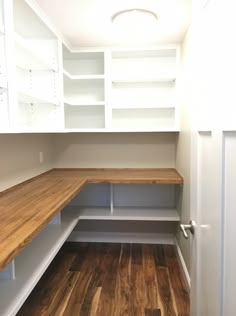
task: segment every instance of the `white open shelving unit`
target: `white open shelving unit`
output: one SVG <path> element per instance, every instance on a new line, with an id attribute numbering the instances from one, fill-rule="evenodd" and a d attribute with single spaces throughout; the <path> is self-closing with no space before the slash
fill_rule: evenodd
<path id="1" fill-rule="evenodd" d="M 58 39 L 53 33 L 45 24 L 43 20 L 37 15 L 25 1 L 17 0 L 13 0 L 13 10 L 14 32 L 13 36 L 15 53 L 15 74 L 15 83 L 16 103 L 12 112 L 11 124 L 14 129 L 20 131 L 27 129 L 34 131 L 46 129 L 63 129 L 63 94 L 62 90 L 61 45 Z"/>
<path id="2" fill-rule="evenodd" d="M 13 273 L 8 273 L 14 277 L 6 279 L 6 273 L 2 280 L 0 272 L 0 312 L 1 316 L 15 316 L 18 311 L 28 296 L 58 252 L 61 247 L 73 230 L 78 222 L 79 218 L 79 213 L 75 210 L 70 211 L 64 211 L 57 216 L 57 220 L 47 225 L 44 229 L 15 259 L 10 266 L 10 269 L 14 270 Z"/>
<path id="3" fill-rule="evenodd" d="M 177 82 L 178 81 L 179 47 L 175 46 L 140 49 L 111 49 L 71 51 L 62 44 L 62 42 L 51 28 L 46 17 L 33 6 L 31 0 L 0 0 L 0 102 L 1 126 L 5 125 L 3 131 L 8 127 L 8 132 L 74 132 L 179 132 L 179 126 Z M 8 4 L 7 17 L 5 20 L 4 3 Z M 5 47 L 6 37 L 7 43 L 8 60 L 6 60 L 6 52 Z M 6 68 L 13 68 L 9 72 Z M 8 31 L 6 35 L 6 24 Z"/>
<path id="4" fill-rule="evenodd" d="M 110 101 L 110 105 L 112 109 L 112 122 L 111 126 L 115 129 L 126 128 L 131 130 L 139 129 L 141 125 L 144 130 L 160 130 L 164 129 L 177 130 L 178 126 L 176 111 L 177 111 L 177 105 L 175 89 L 177 60 L 178 58 L 178 47 L 174 48 L 166 48 L 153 50 L 125 51 L 112 52 L 111 74 L 112 82 L 112 89 Z"/>
<path id="5" fill-rule="evenodd" d="M 176 85 L 179 50 L 178 46 L 169 48 L 158 48 L 154 50 L 119 51 L 105 50 L 102 52 L 70 52 L 65 47 L 63 56 L 64 72 L 65 118 L 65 129 L 71 131 L 90 130 L 115 131 L 119 132 L 126 131 L 179 131 Z"/>
<path id="6" fill-rule="evenodd" d="M 112 220 L 155 221 L 179 221 L 179 216 L 176 210 L 176 189 L 175 185 L 140 184 L 88 184 L 66 208 L 69 210 L 79 210 L 80 219 L 103 220 Z"/>
<path id="7" fill-rule="evenodd" d="M 105 129 L 105 95 L 104 88 L 105 90 L 104 57 L 104 52 L 70 53 L 64 46 L 63 53 L 64 81 L 65 127 L 67 129 L 82 129 Z"/>

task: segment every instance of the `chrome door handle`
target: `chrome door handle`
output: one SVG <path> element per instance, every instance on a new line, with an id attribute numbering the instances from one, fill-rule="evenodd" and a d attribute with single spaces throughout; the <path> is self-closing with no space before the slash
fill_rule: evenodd
<path id="1" fill-rule="evenodd" d="M 188 235 L 187 231 L 191 231 L 190 232 L 193 236 L 194 234 L 196 224 L 194 220 L 193 222 L 192 219 L 189 224 L 180 224 L 180 230 L 181 230 L 183 234 L 185 239 L 188 239 L 189 237 L 189 233 Z"/>

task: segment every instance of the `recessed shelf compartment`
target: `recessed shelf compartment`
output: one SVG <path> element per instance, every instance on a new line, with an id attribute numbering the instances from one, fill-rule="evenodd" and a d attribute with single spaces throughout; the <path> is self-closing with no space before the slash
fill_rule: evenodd
<path id="1" fill-rule="evenodd" d="M 25 132 L 47 131 L 60 130 L 61 126 L 59 107 L 50 103 L 27 103 L 19 102 L 18 107 L 18 112 L 17 119 L 15 123 L 15 130 Z"/>
<path id="2" fill-rule="evenodd" d="M 136 77 L 138 81 L 143 78 L 176 78 L 176 58 L 177 52 L 176 48 L 171 48 L 167 49 L 148 50 L 126 51 L 118 51 L 112 53 L 112 78 L 127 77 L 129 78 L 131 73 L 133 81 Z"/>
<path id="3" fill-rule="evenodd" d="M 104 79 L 93 79 L 75 80 L 71 80 L 67 78 L 64 78 L 64 88 L 65 98 L 69 104 L 88 104 L 88 103 L 92 104 L 95 102 L 104 102 Z"/>
<path id="4" fill-rule="evenodd" d="M 67 48 L 65 46 L 63 49 L 63 60 L 64 70 L 72 76 L 99 76 L 104 75 L 104 52 L 69 52 Z"/>
<path id="5" fill-rule="evenodd" d="M 176 130 L 175 113 L 175 108 L 150 108 L 142 109 L 136 108 L 132 108 L 125 109 L 127 108 L 118 109 L 120 108 L 116 108 L 112 110 L 112 128 L 117 129 L 139 129 L 150 130 L 154 129 L 159 130 L 171 129 Z"/>
<path id="6" fill-rule="evenodd" d="M 30 91 L 18 90 L 17 94 L 18 98 L 18 102 L 22 103 L 35 104 L 45 104 L 50 103 L 48 104 L 58 105 L 58 102 L 55 101 L 55 99 L 51 99 L 47 96 L 41 95 L 32 91 Z"/>
<path id="7" fill-rule="evenodd" d="M 22 38 L 19 34 L 15 34 L 16 61 L 16 65 L 22 69 L 41 70 L 49 70 L 58 71 L 58 66 L 56 57 L 57 43 L 55 40 L 38 40 L 26 39 Z M 52 52 L 54 52 L 54 57 L 52 53 Z"/>
<path id="8" fill-rule="evenodd" d="M 24 302 L 55 256 L 74 228 L 78 222 L 78 211 L 63 211 L 61 219 L 61 224 L 52 224 L 47 226 L 15 259 L 15 272 L 16 276 L 15 280 L 0 280 L 0 306 L 1 316 L 14 316 Z"/>
<path id="9" fill-rule="evenodd" d="M 146 108 L 146 106 L 159 107 L 175 107 L 176 103 L 175 82 L 174 80 L 169 81 L 143 82 L 131 82 L 127 80 L 127 81 L 113 83 L 111 97 L 112 107 L 116 107 L 120 105 L 128 104 L 133 105 L 140 107 Z"/>
<path id="10" fill-rule="evenodd" d="M 65 128 L 68 129 L 100 129 L 105 128 L 105 111 L 104 106 L 99 104 L 100 105 L 94 104 L 96 105 L 84 105 L 72 106 L 65 104 Z"/>
<path id="11" fill-rule="evenodd" d="M 175 185 L 168 184 L 164 185 L 142 184 L 88 184 L 66 208 L 66 210 L 79 210 L 80 220 L 116 220 L 120 221 L 124 220 L 135 221 L 156 221 L 175 222 L 180 220 L 179 214 L 177 212 L 175 207 L 176 203 L 176 190 Z"/>

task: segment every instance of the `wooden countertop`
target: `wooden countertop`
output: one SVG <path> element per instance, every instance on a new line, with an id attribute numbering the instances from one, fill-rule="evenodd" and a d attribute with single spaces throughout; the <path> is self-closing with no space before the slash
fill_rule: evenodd
<path id="1" fill-rule="evenodd" d="M 52 169 L 52 170 L 0 193 L 0 272 L 4 269 L 17 255 L 45 226 L 65 205 L 73 199 L 86 183 L 131 183 L 176 184 L 183 184 L 183 179 L 175 169 Z"/>

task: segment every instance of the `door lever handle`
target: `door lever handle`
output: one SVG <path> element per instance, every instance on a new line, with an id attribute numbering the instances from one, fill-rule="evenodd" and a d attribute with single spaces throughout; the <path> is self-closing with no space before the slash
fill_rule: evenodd
<path id="1" fill-rule="evenodd" d="M 185 239 L 188 239 L 189 237 L 189 233 L 188 235 L 187 231 L 191 231 L 190 232 L 193 236 L 194 234 L 196 224 L 195 222 L 191 220 L 189 224 L 180 224 L 180 229 L 182 232 Z"/>

